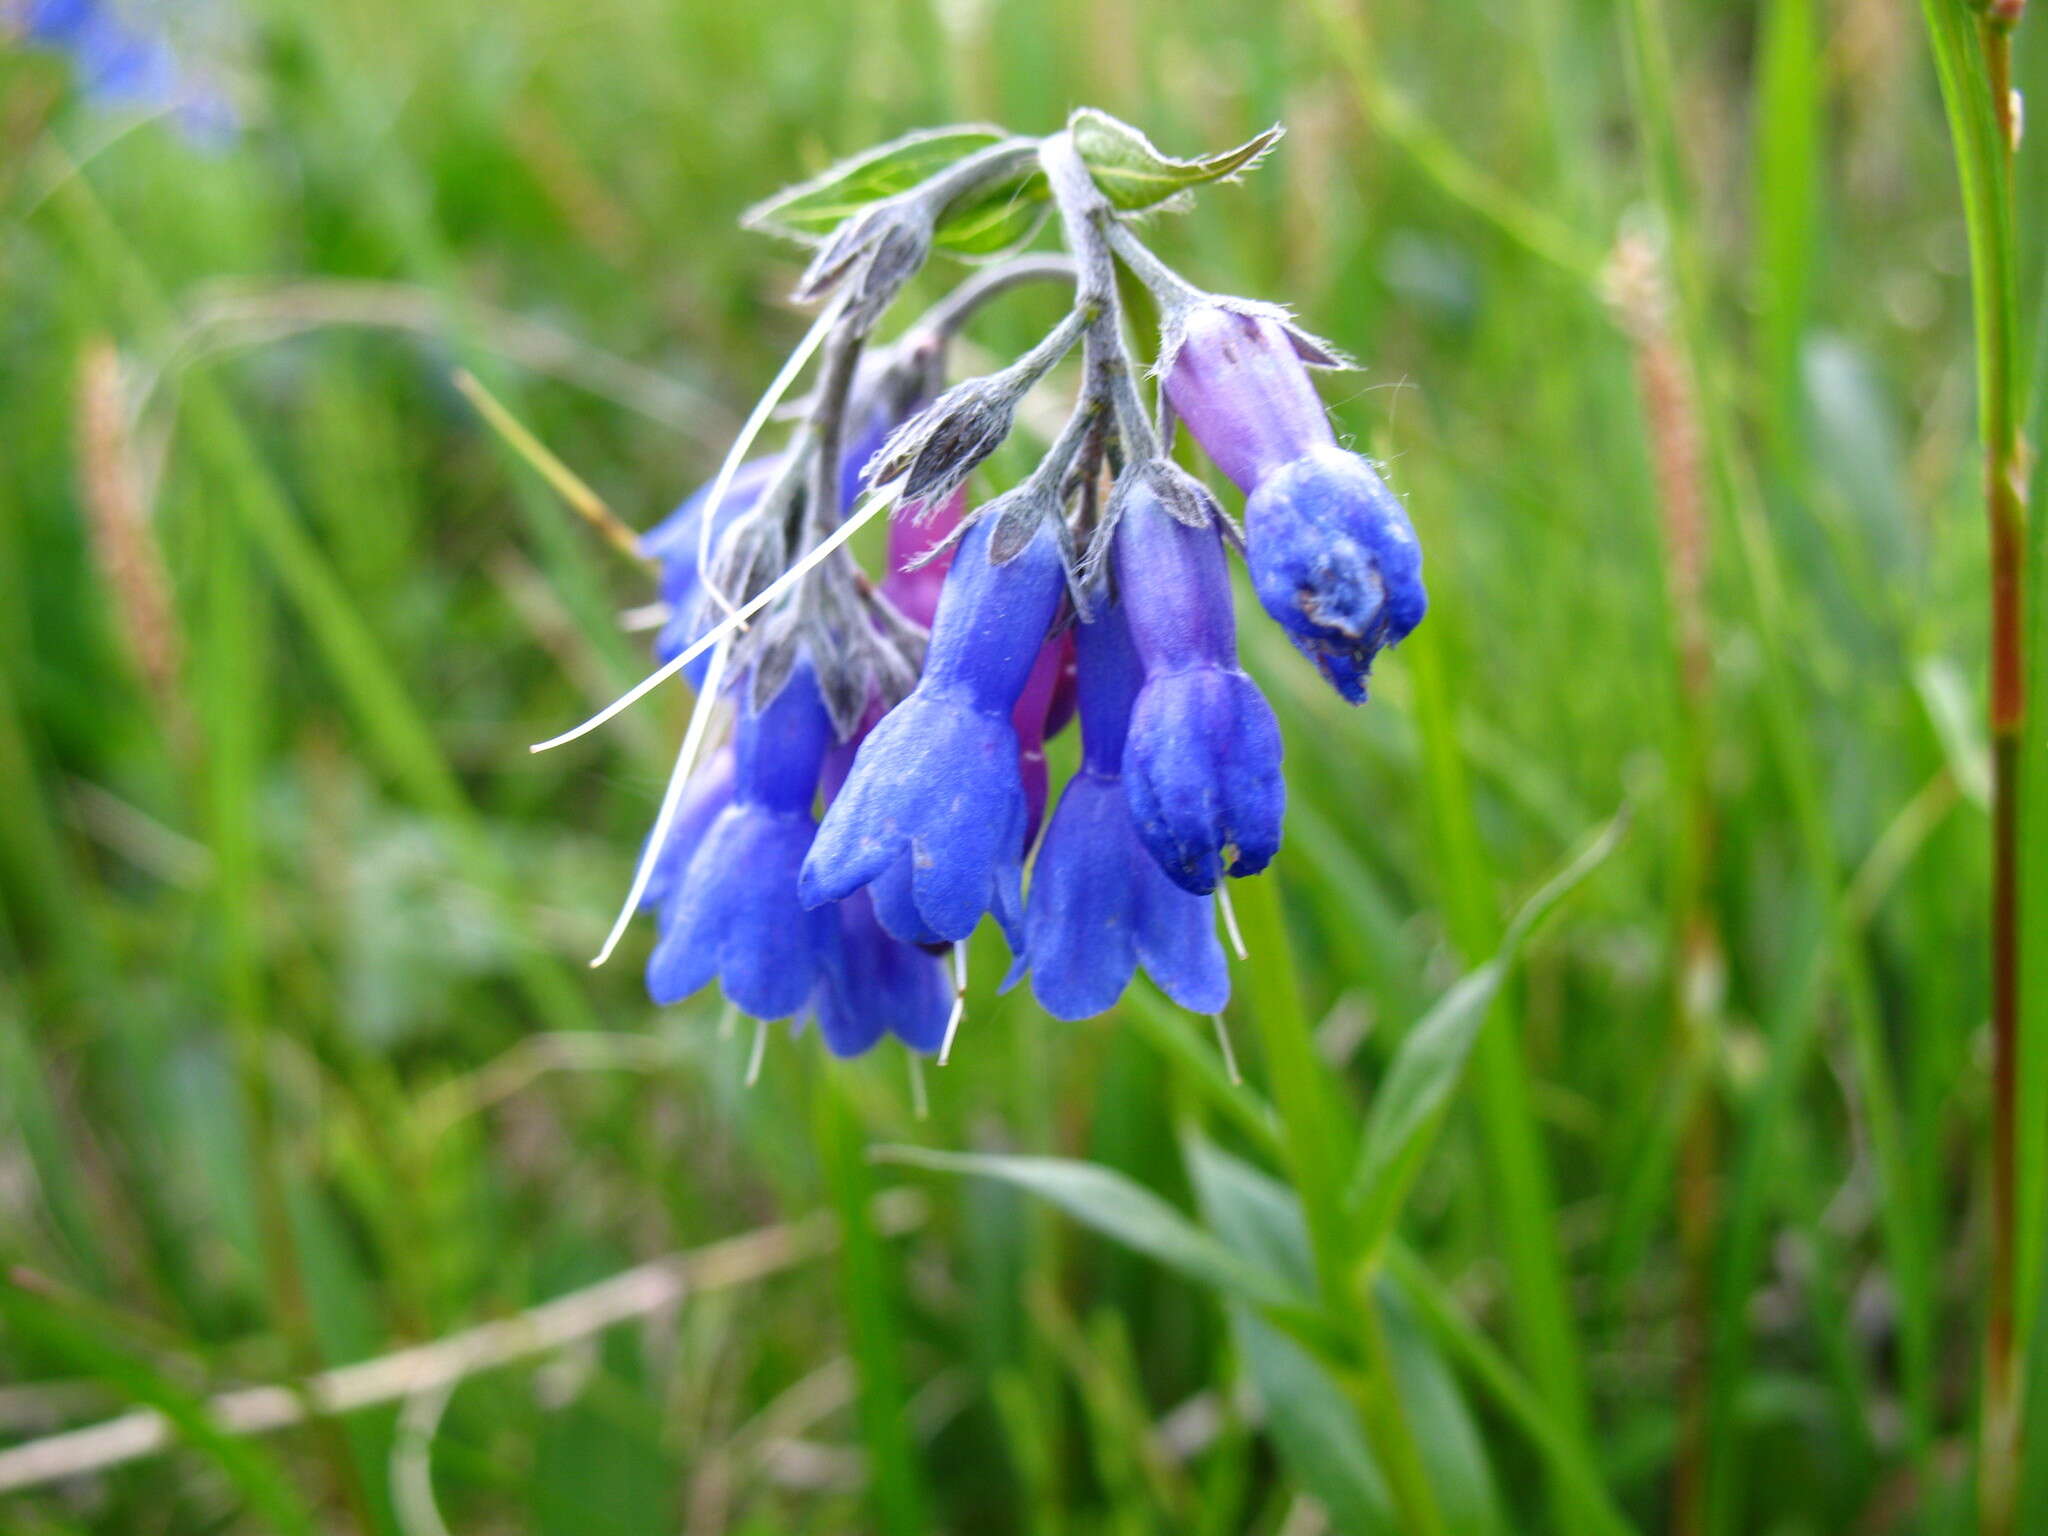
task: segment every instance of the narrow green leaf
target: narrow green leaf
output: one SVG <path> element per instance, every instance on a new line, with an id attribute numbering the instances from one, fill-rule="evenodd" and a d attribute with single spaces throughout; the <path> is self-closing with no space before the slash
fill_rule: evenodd
<path id="1" fill-rule="evenodd" d="M 10 1282 L 0 1281 L 0 1317 L 11 1334 L 49 1350 L 72 1370 L 108 1383 L 126 1403 L 159 1411 L 174 1432 L 216 1465 L 269 1530 L 311 1536 L 316 1527 L 312 1512 L 272 1454 L 254 1442 L 231 1435 L 216 1424 L 204 1402 L 113 1341 L 93 1322 L 70 1314 L 54 1302 Z"/>
<path id="2" fill-rule="evenodd" d="M 845 161 L 752 207 L 741 218 L 746 227 L 807 242 L 815 241 L 866 205 L 909 189 L 959 160 L 1008 137 L 1001 129 L 982 125 L 963 125 L 913 132 Z"/>
<path id="3" fill-rule="evenodd" d="M 1393 1536 L 1398 1531 L 1386 1486 L 1346 1394 L 1307 1351 L 1262 1321 L 1246 1306 L 1230 1308 L 1233 1331 L 1265 1413 L 1265 1428 L 1283 1464 L 1302 1488 L 1326 1508 L 1333 1528 L 1350 1536 Z"/>
<path id="4" fill-rule="evenodd" d="M 1247 1260 L 1145 1188 L 1122 1175 L 1093 1163 L 1048 1157 L 949 1153 L 904 1146 L 876 1148 L 877 1160 L 947 1172 L 977 1175 L 1010 1183 L 1054 1204 L 1076 1219 L 1129 1248 L 1149 1256 L 1199 1283 L 1263 1306 L 1298 1311 L 1305 1300 L 1287 1281 Z"/>
<path id="5" fill-rule="evenodd" d="M 1453 1377 L 1412 1320 L 1405 1295 L 1384 1279 L 1373 1288 L 1388 1340 L 1391 1369 L 1447 1530 L 1457 1532 L 1495 1531 L 1503 1528 L 1495 1485 L 1480 1437 Z M 1360 1506 L 1374 1496 L 1385 1502 L 1379 1475 L 1351 1403 L 1323 1366 L 1311 1359 L 1289 1359 L 1288 1352 L 1303 1353 L 1285 1341 L 1262 1336 L 1256 1326 L 1239 1333 L 1267 1408 L 1274 1440 L 1310 1492 Z M 1288 1272 L 1308 1273 L 1311 1261 L 1299 1200 L 1285 1185 L 1198 1137 L 1187 1139 L 1188 1168 L 1205 1219 L 1228 1247 Z"/>
<path id="6" fill-rule="evenodd" d="M 1235 148 L 1195 159 L 1180 159 L 1163 154 L 1137 129 L 1095 109 L 1081 109 L 1068 120 L 1075 149 L 1088 166 L 1099 188 L 1114 207 L 1129 212 L 1156 206 L 1196 186 L 1230 178 L 1255 167 L 1285 133 L 1277 124 Z"/>
<path id="7" fill-rule="evenodd" d="M 1374 1251 L 1390 1229 L 1460 1078 L 1490 1004 L 1528 936 L 1560 902 L 1616 848 L 1627 828 L 1626 806 L 1529 899 L 1510 926 L 1494 956 L 1454 984 L 1403 1041 L 1374 1101 L 1351 1190 L 1351 1202 L 1360 1213 L 1359 1236 L 1367 1253 Z"/>

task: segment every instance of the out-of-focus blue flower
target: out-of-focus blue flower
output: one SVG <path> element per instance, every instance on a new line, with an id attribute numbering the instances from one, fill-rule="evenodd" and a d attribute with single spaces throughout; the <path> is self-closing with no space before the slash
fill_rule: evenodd
<path id="1" fill-rule="evenodd" d="M 914 1050 L 930 1054 L 942 1043 L 951 1008 L 951 992 L 942 959 L 890 935 L 878 922 L 867 891 L 861 890 L 834 905 L 840 941 L 820 980 L 814 1003 L 821 1034 L 832 1053 L 846 1058 L 864 1053 L 886 1034 L 893 1034 Z"/>
<path id="2" fill-rule="evenodd" d="M 1285 799 L 1281 738 L 1271 708 L 1238 663 L 1229 579 L 1218 527 L 1192 528 L 1169 516 L 1148 487 L 1133 491 L 1116 529 L 1113 552 L 1118 589 L 1146 679 L 1133 708 L 1122 763 L 1124 783 L 1139 837 L 1168 876 L 1186 891 L 1210 893 L 1223 874 L 1248 875 L 1265 868 L 1279 847 Z"/>
<path id="3" fill-rule="evenodd" d="M 989 558 L 990 521 L 971 526 L 947 575 L 919 684 L 863 742 L 848 781 L 828 811 L 803 873 L 802 896 L 810 905 L 841 899 L 879 879 L 906 857 L 911 903 L 923 927 L 898 937 L 963 940 L 986 911 L 1021 917 L 1021 862 L 1029 810 L 1018 767 L 1019 742 L 1011 718 L 1063 596 L 1065 577 L 1055 532 L 1049 524 L 1012 561 L 997 567 Z M 895 917 L 878 895 L 878 915 L 887 927 Z"/>
<path id="4" fill-rule="evenodd" d="M 1377 650 L 1406 638 L 1427 610 L 1419 548 L 1408 515 L 1367 460 L 1339 448 L 1294 342 L 1276 318 L 1218 304 L 1201 307 L 1188 316 L 1164 384 L 1178 415 L 1217 465 L 1247 494 L 1246 560 L 1262 605 L 1340 694 L 1355 704 L 1365 700 L 1367 675 Z"/>
<path id="5" fill-rule="evenodd" d="M 186 136 L 204 147 L 219 147 L 239 130 L 238 114 L 203 70 L 193 70 L 176 50 L 166 24 L 173 8 L 163 4 L 117 4 L 110 0 L 26 0 L 13 10 L 28 40 L 62 51 L 72 59 L 82 94 L 104 110 L 170 111 Z"/>
<path id="6" fill-rule="evenodd" d="M 1078 631 L 1078 694 L 1083 736 L 1082 767 L 1066 786 L 1034 863 L 1025 924 L 1033 991 L 1048 1013 L 1074 1021 L 1107 1011 L 1122 994 L 1139 963 L 1172 1000 L 1196 1012 L 1217 1013 L 1228 1002 L 1229 980 L 1208 897 L 1191 894 L 1169 879 L 1137 834 L 1122 778 L 1127 728 L 1144 676 L 1121 605 L 1111 605 Z"/>
<path id="7" fill-rule="evenodd" d="M 676 1002 L 717 978 L 731 1004 L 762 1020 L 786 1017 L 804 1008 L 833 957 L 840 931 L 835 913 L 809 910 L 797 899 L 798 875 L 817 828 L 811 811 L 822 763 L 835 735 L 808 661 L 800 661 L 782 690 L 758 712 L 745 705 L 736 731 L 732 797 L 703 834 L 660 914 L 660 936 L 647 968 L 648 989 L 657 1003 Z M 752 689 L 743 683 L 738 696 L 747 699 Z"/>
<path id="8" fill-rule="evenodd" d="M 659 911 L 668 901 L 710 825 L 732 800 L 736 753 L 729 744 L 721 748 L 692 776 L 658 855 L 641 901 L 641 909 Z"/>
<path id="9" fill-rule="evenodd" d="M 1421 620 L 1428 604 L 1421 574 L 1421 552 L 1406 512 L 1370 465 L 1357 455 L 1325 445 L 1269 473 L 1252 492 L 1246 505 L 1246 562 L 1262 605 L 1343 697 L 1356 704 L 1365 701 L 1368 672 L 1376 652 L 1405 638 Z"/>

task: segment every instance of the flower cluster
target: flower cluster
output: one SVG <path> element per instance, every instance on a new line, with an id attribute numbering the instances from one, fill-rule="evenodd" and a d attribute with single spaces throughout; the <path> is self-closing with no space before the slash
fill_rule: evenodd
<path id="1" fill-rule="evenodd" d="M 1267 700 L 1239 664 L 1228 551 L 1241 550 L 1261 605 L 1344 698 L 1362 702 L 1373 657 L 1411 632 L 1425 610 L 1418 546 L 1404 510 L 1366 460 L 1339 447 L 1307 371 L 1341 361 L 1276 307 L 1199 292 L 1137 241 L 1130 219 L 1155 201 L 1249 166 L 1277 135 L 1205 160 L 1174 160 L 1102 114 L 1082 113 L 1044 141 L 960 128 L 899 141 L 762 206 L 753 222 L 810 240 L 816 253 L 797 291 L 825 307 L 782 382 L 817 357 L 817 384 L 782 451 L 748 460 L 754 433 L 743 434 L 716 480 L 643 538 L 668 615 L 654 646 L 663 668 L 611 711 L 680 670 L 699 687 L 699 704 L 627 904 L 657 914 L 649 991 L 667 1003 L 717 981 L 732 1006 L 761 1019 L 813 1019 L 835 1054 L 858 1054 L 889 1033 L 920 1053 L 944 1048 L 960 1018 L 965 939 L 992 914 L 1042 1006 L 1068 1020 L 1110 1009 L 1141 967 L 1180 1006 L 1217 1014 L 1230 992 L 1215 910 L 1222 881 L 1262 871 L 1280 848 L 1285 797 L 1280 730 Z M 1038 345 L 996 373 L 947 385 L 949 340 L 982 305 L 1021 282 L 1069 282 L 1074 304 Z M 1026 256 L 988 267 L 886 347 L 870 344 L 875 326 L 934 249 L 1029 239 L 1046 209 L 1056 210 L 1070 256 Z M 1081 365 L 1073 408 L 1034 469 L 1002 493 L 970 502 L 969 480 L 1011 433 L 1021 402 L 1078 347 Z M 1156 408 L 1144 402 L 1118 299 L 1119 266 L 1147 284 L 1160 304 Z M 1176 421 L 1246 496 L 1242 529 L 1171 455 Z M 1079 765 L 1050 813 L 1046 742 L 1079 717 Z M 889 517 L 887 570 L 870 580 L 847 543 L 864 522 Z M 731 742 L 706 752 L 711 711 L 731 700 Z"/>

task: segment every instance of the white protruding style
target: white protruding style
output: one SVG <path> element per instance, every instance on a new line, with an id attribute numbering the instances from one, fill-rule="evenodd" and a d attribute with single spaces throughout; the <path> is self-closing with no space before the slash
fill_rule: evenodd
<path id="1" fill-rule="evenodd" d="M 592 717 L 568 731 L 530 747 L 531 753 L 543 752 L 573 741 L 609 721 L 662 683 L 676 675 L 699 656 L 730 638 L 752 615 L 787 592 L 809 572 L 844 545 L 868 521 L 892 504 L 903 483 L 900 479 L 875 490 L 848 518 L 781 576 L 683 651 Z"/>
<path id="2" fill-rule="evenodd" d="M 1248 952 L 1237 919 L 1227 885 L 1219 881 L 1215 892 L 1227 938 L 1238 960 L 1243 961 L 1248 959 Z"/>
<path id="3" fill-rule="evenodd" d="M 696 560 L 699 584 L 728 615 L 736 615 L 736 606 L 712 578 L 709 565 L 712 531 L 717 513 L 742 462 L 774 412 L 838 318 L 845 302 L 844 295 L 836 298 L 818 317 L 755 407 L 726 454 L 701 515 L 697 544 Z"/>
<path id="4" fill-rule="evenodd" d="M 712 652 L 701 691 L 697 696 L 679 754 L 652 829 L 640 857 L 628 895 L 601 950 L 590 963 L 593 968 L 602 966 L 609 958 L 638 909 L 673 823 L 716 705 L 718 691 L 731 645 L 721 642 Z"/>
<path id="5" fill-rule="evenodd" d="M 952 959 L 955 987 L 955 998 L 938 1055 L 938 1063 L 942 1068 L 948 1064 L 957 1032 L 963 1019 L 968 978 L 967 969 L 966 942 L 963 940 L 954 944 Z"/>

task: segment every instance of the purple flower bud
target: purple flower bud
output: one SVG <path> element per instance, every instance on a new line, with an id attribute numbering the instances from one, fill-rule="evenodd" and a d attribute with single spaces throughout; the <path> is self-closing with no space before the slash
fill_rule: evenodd
<path id="1" fill-rule="evenodd" d="M 966 491 L 964 487 L 955 490 L 941 506 L 927 515 L 922 503 L 907 503 L 894 511 L 889 520 L 888 573 L 882 581 L 882 593 L 907 617 L 928 628 L 935 616 L 946 573 L 951 565 L 956 549 L 947 546 L 922 564 L 916 564 L 921 556 L 946 540 L 958 526 L 965 512 Z"/>
<path id="2" fill-rule="evenodd" d="M 890 1032 L 914 1050 L 931 1053 L 942 1043 L 951 1008 L 951 988 L 941 959 L 889 935 L 878 922 L 868 892 L 862 889 L 835 905 L 840 940 L 833 958 L 825 967 L 814 1002 L 821 1033 L 833 1054 L 844 1057 L 860 1055 Z"/>
<path id="3" fill-rule="evenodd" d="M 1073 643 L 1070 636 L 1064 634 L 1043 644 L 1028 681 L 1012 712 L 1012 723 L 1019 739 L 1019 774 L 1025 790 L 1028 813 L 1024 847 L 1027 851 L 1033 846 L 1042 822 L 1049 791 L 1049 772 L 1045 754 L 1047 716 Z"/>
<path id="4" fill-rule="evenodd" d="M 1067 784 L 1035 862 L 1025 922 L 1034 993 L 1050 1014 L 1076 1020 L 1106 1011 L 1122 995 L 1139 963 L 1170 998 L 1193 1011 L 1215 1013 L 1228 1001 L 1229 981 L 1208 898 L 1190 894 L 1169 879 L 1139 837 L 1121 775 L 1130 715 L 1145 678 L 1121 605 L 1108 608 L 1078 630 L 1079 702 L 1083 733 L 1083 767 Z"/>
<path id="5" fill-rule="evenodd" d="M 1121 769 L 1138 835 L 1171 880 L 1198 895 L 1212 891 L 1222 874 L 1247 875 L 1264 868 L 1279 847 L 1285 799 L 1279 730 L 1270 707 L 1237 662 L 1230 584 L 1218 528 L 1192 529 L 1167 515 L 1147 488 L 1133 492 L 1116 529 L 1113 551 L 1118 588 L 1146 680 L 1132 711 Z"/>
<path id="6" fill-rule="evenodd" d="M 1261 604 L 1342 696 L 1354 703 L 1364 702 L 1370 665 L 1378 650 L 1406 638 L 1427 609 L 1419 546 L 1404 508 L 1364 458 L 1326 445 L 1266 474 L 1248 498 L 1246 509 L 1246 560 Z"/>
<path id="7" fill-rule="evenodd" d="M 648 964 L 648 988 L 656 1003 L 677 1002 L 717 977 L 733 1005 L 761 1019 L 786 1018 L 805 1006 L 838 941 L 838 920 L 832 912 L 807 910 L 797 897 L 798 875 L 817 828 L 811 812 L 821 767 L 835 735 L 808 660 L 800 662 L 781 691 L 760 710 L 744 710 L 736 731 L 732 798 L 708 828 L 660 915 L 660 937 Z"/>
<path id="8" fill-rule="evenodd" d="M 1241 490 L 1249 493 L 1267 474 L 1311 450 L 1335 442 L 1324 406 L 1291 339 L 1277 319 L 1209 303 L 1191 311 L 1163 384 L 1176 413 L 1205 452 Z"/>
<path id="9" fill-rule="evenodd" d="M 968 530 L 947 577 L 919 684 L 863 742 L 847 782 L 829 809 L 803 872 L 802 897 L 809 906 L 840 899 L 877 880 L 908 854 L 912 902 L 927 931 L 949 941 L 967 937 L 985 910 L 1017 905 L 1028 808 L 1018 769 L 1019 741 L 1009 716 L 1027 682 L 1064 591 L 1064 571 L 1054 531 L 1049 525 L 1015 560 L 997 567 L 988 559 L 989 524 L 985 521 Z"/>

